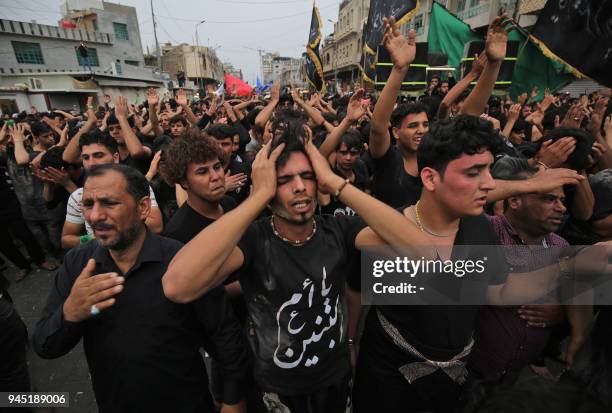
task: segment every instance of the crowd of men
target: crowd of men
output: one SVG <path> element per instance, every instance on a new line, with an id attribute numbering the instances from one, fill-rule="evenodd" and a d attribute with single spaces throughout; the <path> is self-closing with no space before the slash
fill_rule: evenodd
<path id="1" fill-rule="evenodd" d="M 384 42 L 394 67 L 378 98 L 359 89 L 343 95 L 320 95 L 274 84 L 267 95 L 244 98 L 209 96 L 190 101 L 183 90 L 165 102 L 151 89 L 144 103 L 132 106 L 123 96 L 106 97 L 98 108 L 90 96 L 85 114 L 60 111 L 5 114 L 0 132 L 0 253 L 17 268 L 15 282 L 23 280 L 34 266 L 58 272 L 35 330 L 30 332 L 34 350 L 43 358 L 61 358 L 82 340 L 100 412 L 335 412 L 478 412 L 609 411 L 612 405 L 612 312 L 588 298 L 568 306 L 546 287 L 563 277 L 589 282 L 592 273 L 610 274 L 608 240 L 612 239 L 612 124 L 609 88 L 573 99 L 565 94 L 522 94 L 517 100 L 491 95 L 506 51 L 507 35 L 504 16 L 491 23 L 484 51 L 461 81 L 434 79 L 424 95 L 412 102 L 398 95 L 416 52 L 414 31 L 404 38 L 393 19 L 387 20 Z M 485 293 L 488 305 L 439 306 L 361 306 L 360 252 L 371 246 L 411 246 L 434 259 L 451 259 L 452 246 L 498 245 L 524 247 L 499 251 L 488 263 Z M 31 385 L 26 360 L 28 333 L 8 294 L 9 279 L 0 275 L 0 391 L 30 391 Z M 549 385 L 523 386 L 519 376 L 529 369 Z M 559 376 L 545 362 L 557 359 L 568 369 Z M 202 349 L 212 358 L 212 367 L 205 366 Z M 462 289 L 459 276 L 449 286 Z M 569 246 L 586 246 L 567 254 Z"/>

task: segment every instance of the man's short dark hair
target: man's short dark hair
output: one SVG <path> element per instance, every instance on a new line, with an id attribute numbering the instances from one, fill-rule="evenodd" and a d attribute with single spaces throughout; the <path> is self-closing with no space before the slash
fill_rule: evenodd
<path id="1" fill-rule="evenodd" d="M 192 163 L 202 163 L 217 159 L 223 163 L 226 161 L 224 154 L 217 142 L 209 137 L 200 137 L 196 138 L 190 137 L 180 137 L 172 140 L 163 153 L 163 162 L 160 166 L 160 173 L 165 181 L 172 186 L 181 183 L 185 178 L 188 165 Z"/>
<path id="2" fill-rule="evenodd" d="M 62 157 L 65 148 L 61 147 L 55 146 L 46 151 L 41 158 L 39 165 L 41 169 L 52 167 L 58 169 L 65 168 L 69 168 L 70 164 L 64 161 Z"/>
<path id="3" fill-rule="evenodd" d="M 306 129 L 306 125 L 303 121 L 294 119 L 289 119 L 285 121 L 283 132 L 278 136 L 273 137 L 271 148 L 271 152 L 278 146 L 284 142 L 285 146 L 277 159 L 276 164 L 277 169 L 285 165 L 293 152 L 300 152 L 307 156 L 305 146 L 308 136 Z"/>
<path id="4" fill-rule="evenodd" d="M 51 133 L 52 129 L 46 124 L 41 122 L 33 122 L 30 127 L 31 127 L 31 131 L 33 136 L 36 137 L 46 134 Z"/>
<path id="5" fill-rule="evenodd" d="M 443 175 L 448 164 L 464 154 L 471 155 L 479 153 L 483 150 L 488 150 L 494 155 L 500 152 L 503 142 L 499 136 L 494 130 L 492 123 L 472 115 L 461 115 L 455 118 L 441 121 L 434 124 L 420 142 L 417 152 L 417 160 L 419 173 L 426 166 L 434 169 Z"/>
<path id="6" fill-rule="evenodd" d="M 205 130 L 206 135 L 211 137 L 217 140 L 224 140 L 228 138 L 233 138 L 238 132 L 236 128 L 226 124 L 216 123 L 211 125 L 207 128 Z"/>
<path id="7" fill-rule="evenodd" d="M 132 196 L 137 204 L 142 198 L 150 195 L 149 183 L 148 182 L 143 174 L 137 170 L 129 166 L 121 164 L 105 164 L 103 165 L 97 165 L 91 168 L 87 173 L 85 180 L 85 182 L 92 177 L 97 177 L 105 175 L 108 171 L 114 171 L 119 173 L 126 179 L 126 191 Z"/>
<path id="8" fill-rule="evenodd" d="M 392 112 L 391 119 L 391 123 L 393 127 L 399 128 L 406 117 L 411 114 L 428 113 L 428 107 L 420 103 L 405 103 L 400 105 Z"/>
<path id="9" fill-rule="evenodd" d="M 169 124 L 171 125 L 175 123 L 182 123 L 185 127 L 189 126 L 189 124 L 185 117 L 182 115 L 175 115 L 169 119 Z"/>
<path id="10" fill-rule="evenodd" d="M 494 178 L 504 180 L 525 180 L 537 173 L 539 169 L 530 165 L 526 159 L 522 158 L 508 156 L 506 155 L 497 160 L 493 166 L 491 171 Z"/>
<path id="11" fill-rule="evenodd" d="M 116 141 L 111 137 L 107 134 L 103 133 L 86 133 L 81 136 L 79 142 L 79 148 L 82 152 L 83 147 L 89 145 L 96 144 L 101 145 L 105 147 L 109 150 L 112 155 L 118 152 L 118 145 Z"/>
<path id="12" fill-rule="evenodd" d="M 348 131 L 342 136 L 340 145 L 337 148 L 338 151 L 344 142 L 348 150 L 355 149 L 361 151 L 364 147 L 364 143 L 361 139 L 361 136 L 359 132 L 350 130 Z"/>
<path id="13" fill-rule="evenodd" d="M 589 162 L 588 156 L 590 155 L 595 139 L 594 135 L 584 129 L 578 128 L 570 128 L 560 127 L 552 130 L 541 140 L 541 144 L 551 139 L 554 142 L 565 137 L 570 137 L 574 139 L 576 143 L 575 149 L 568 157 L 566 162 L 570 168 L 580 172 L 588 166 Z"/>
<path id="14" fill-rule="evenodd" d="M 119 123 L 118 119 L 113 111 L 109 116 L 107 120 L 107 126 L 116 125 L 120 124 Z M 128 122 L 130 127 L 134 127 L 134 120 L 132 116 L 128 116 Z"/>

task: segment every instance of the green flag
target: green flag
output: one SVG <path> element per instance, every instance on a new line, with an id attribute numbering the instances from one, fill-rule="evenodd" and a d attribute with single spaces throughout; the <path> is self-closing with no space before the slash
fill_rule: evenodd
<path id="1" fill-rule="evenodd" d="M 537 46 L 537 45 L 530 40 L 522 30 L 514 30 L 509 35 L 509 40 L 514 40 L 519 41 L 519 49 L 512 79 L 512 86 L 510 89 L 510 94 L 513 99 L 524 92 L 529 93 L 534 86 L 538 88 L 539 95 L 537 99 L 543 98 L 543 94 L 546 88 L 554 92 L 576 79 L 562 63 L 556 62 L 546 57 Z"/>
<path id="2" fill-rule="evenodd" d="M 509 33 L 509 40 L 519 41 L 519 50 L 516 63 L 513 70 L 512 85 L 510 89 L 510 95 L 514 98 L 523 92 L 530 92 L 533 86 L 537 87 L 542 98 L 544 90 L 548 89 L 552 92 L 556 91 L 575 79 L 571 74 L 567 73 L 565 66 L 546 57 L 533 42 L 529 40 L 523 29 L 519 29 Z M 430 52 L 441 52 L 447 54 L 449 66 L 458 68 L 463 56 L 465 44 L 471 41 L 484 40 L 472 31 L 470 26 L 463 22 L 439 4 L 434 2 L 431 10 L 428 37 L 428 47 Z"/>
<path id="3" fill-rule="evenodd" d="M 457 68 L 459 65 L 463 56 L 465 44 L 471 41 L 478 40 L 483 40 L 477 35 L 471 31 L 470 26 L 459 19 L 435 1 L 432 6 L 432 10 L 430 15 L 428 37 L 428 52 L 441 52 L 447 54 L 449 66 Z"/>

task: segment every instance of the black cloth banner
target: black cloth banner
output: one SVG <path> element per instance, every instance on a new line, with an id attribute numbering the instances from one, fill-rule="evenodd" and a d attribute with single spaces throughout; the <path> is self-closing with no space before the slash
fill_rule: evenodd
<path id="1" fill-rule="evenodd" d="M 312 14 L 308 43 L 306 49 L 306 55 L 305 74 L 307 79 L 311 86 L 321 93 L 325 93 L 325 83 L 323 79 L 323 71 L 319 53 L 319 47 L 321 39 L 321 30 L 322 24 L 320 15 L 316 4 L 314 4 Z"/>
<path id="2" fill-rule="evenodd" d="M 535 41 L 546 56 L 570 66 L 574 74 L 579 77 L 588 77 L 608 87 L 612 87 L 612 0 L 573 1 L 559 0 L 549 0 L 540 14 L 537 22 L 532 31 L 531 38 Z"/>
<path id="3" fill-rule="evenodd" d="M 363 47 L 361 61 L 361 69 L 363 77 L 366 81 L 373 83 L 375 78 L 376 48 L 381 44 L 384 34 L 384 29 L 383 18 L 394 16 L 399 26 L 409 21 L 419 8 L 419 0 L 379 0 L 371 2 L 367 21 L 363 31 L 362 43 Z"/>

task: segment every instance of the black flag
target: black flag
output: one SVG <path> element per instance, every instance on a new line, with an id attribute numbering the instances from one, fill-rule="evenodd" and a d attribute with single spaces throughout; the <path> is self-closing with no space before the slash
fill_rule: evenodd
<path id="1" fill-rule="evenodd" d="M 535 41 L 546 56 L 570 66 L 574 74 L 579 77 L 588 77 L 608 87 L 612 87 L 612 0 L 600 0 L 571 2 L 567 1 L 549 0 L 540 14 L 537 22 L 533 29 L 531 38 Z"/>
<path id="2" fill-rule="evenodd" d="M 313 3 L 313 8 L 308 42 L 306 49 L 306 63 L 305 65 L 306 77 L 311 86 L 321 93 L 325 93 L 325 84 L 323 80 L 323 71 L 319 53 L 319 47 L 321 39 L 321 31 L 322 23 L 318 8 Z"/>
<path id="3" fill-rule="evenodd" d="M 371 1 L 367 22 L 364 28 L 363 33 L 362 42 L 363 46 L 361 62 L 361 69 L 364 79 L 373 84 L 375 77 L 376 50 L 383 40 L 384 30 L 383 18 L 392 16 L 396 18 L 397 24 L 401 25 L 409 21 L 419 8 L 419 0 L 378 0 L 376 1 Z"/>

